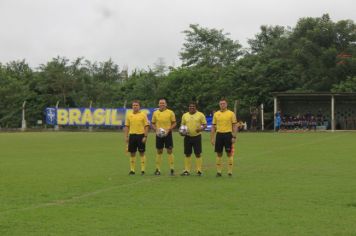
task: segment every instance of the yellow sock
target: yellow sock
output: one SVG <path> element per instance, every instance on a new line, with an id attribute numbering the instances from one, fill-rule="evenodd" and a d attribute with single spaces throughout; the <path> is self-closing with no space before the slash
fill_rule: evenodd
<path id="1" fill-rule="evenodd" d="M 197 172 L 202 172 L 202 157 L 201 156 L 198 158 L 196 158 L 196 168 Z"/>
<path id="2" fill-rule="evenodd" d="M 162 154 L 157 154 L 156 157 L 156 169 L 160 170 L 161 165 L 162 161 Z"/>
<path id="3" fill-rule="evenodd" d="M 185 171 L 186 171 L 190 172 L 191 170 L 191 157 L 185 157 L 184 161 L 185 167 Z"/>
<path id="4" fill-rule="evenodd" d="M 132 157 L 131 155 L 130 160 L 130 171 L 131 171 L 135 172 L 136 160 L 136 156 Z"/>
<path id="5" fill-rule="evenodd" d="M 146 156 L 141 156 L 141 171 L 145 171 L 145 168 Z"/>
<path id="6" fill-rule="evenodd" d="M 169 154 L 168 157 L 170 169 L 174 169 L 174 155 L 173 154 Z"/>
<path id="7" fill-rule="evenodd" d="M 229 156 L 231 157 L 228 157 L 228 173 L 231 173 L 232 175 L 233 163 L 233 156 Z"/>
<path id="8" fill-rule="evenodd" d="M 222 157 L 216 157 L 216 164 L 217 172 L 220 173 L 222 172 Z"/>

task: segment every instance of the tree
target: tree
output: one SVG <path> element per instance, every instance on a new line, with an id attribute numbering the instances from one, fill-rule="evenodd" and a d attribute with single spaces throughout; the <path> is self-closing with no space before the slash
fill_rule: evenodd
<path id="1" fill-rule="evenodd" d="M 233 40 L 229 38 L 227 33 L 223 33 L 223 30 L 211 29 L 201 27 L 197 24 L 192 24 L 188 27 L 191 29 L 183 31 L 186 36 L 186 40 L 180 53 L 180 58 L 183 62 L 183 66 L 226 66 L 231 64 L 235 62 L 242 53 L 240 50 L 241 46 L 238 42 Z"/>
<path id="2" fill-rule="evenodd" d="M 284 39 L 288 37 L 288 33 L 290 33 L 282 26 L 268 26 L 264 25 L 260 27 L 261 32 L 257 34 L 256 34 L 254 39 L 248 39 L 248 44 L 250 45 L 250 49 L 252 53 L 261 53 L 263 50 L 268 48 L 275 44 L 277 44 L 280 39 Z"/>
<path id="3" fill-rule="evenodd" d="M 351 77 L 344 81 L 343 81 L 339 84 L 335 84 L 332 89 L 332 92 L 356 92 L 356 76 L 351 78 Z"/>
<path id="4" fill-rule="evenodd" d="M 31 100 L 35 97 L 35 93 L 31 91 L 27 82 L 33 78 L 33 72 L 26 62 L 24 60 L 20 61 L 14 61 L 10 62 L 4 66 L 0 64 L 0 127 L 19 127 L 21 123 L 21 117 L 22 105 L 25 100 L 27 101 Z"/>

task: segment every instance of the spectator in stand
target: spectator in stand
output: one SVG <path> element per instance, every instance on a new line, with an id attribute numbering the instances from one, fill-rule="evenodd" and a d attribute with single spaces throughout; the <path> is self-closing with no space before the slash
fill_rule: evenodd
<path id="1" fill-rule="evenodd" d="M 254 107 L 250 107 L 251 122 L 250 127 L 251 130 L 256 131 L 257 129 L 257 123 L 258 109 Z"/>
<path id="2" fill-rule="evenodd" d="M 281 130 L 285 130 L 286 128 L 286 117 L 284 116 L 282 116 L 280 127 Z"/>
<path id="3" fill-rule="evenodd" d="M 313 116 L 311 116 L 311 119 L 309 123 L 309 130 L 314 129 L 312 130 L 316 131 L 317 121 L 315 117 Z"/>
<path id="4" fill-rule="evenodd" d="M 293 118 L 292 116 L 289 116 L 288 120 L 287 124 L 288 122 L 288 129 L 290 130 L 294 129 L 294 125 Z"/>
<path id="5" fill-rule="evenodd" d="M 311 120 L 312 115 L 310 111 L 308 111 L 305 116 L 306 120 L 309 121 Z"/>
<path id="6" fill-rule="evenodd" d="M 321 110 L 322 109 L 319 109 L 317 115 L 316 119 L 317 123 L 318 126 L 324 125 L 322 124 L 323 122 L 323 116 Z"/>
<path id="7" fill-rule="evenodd" d="M 276 131 L 279 131 L 280 130 L 281 122 L 281 116 L 279 110 L 275 115 L 275 127 Z"/>
<path id="8" fill-rule="evenodd" d="M 297 129 L 301 129 L 302 128 L 300 115 L 298 113 L 296 117 L 294 117 L 294 128 Z"/>
<path id="9" fill-rule="evenodd" d="M 307 116 L 303 116 L 301 121 L 303 130 L 309 129 L 308 128 L 308 121 L 306 117 Z"/>

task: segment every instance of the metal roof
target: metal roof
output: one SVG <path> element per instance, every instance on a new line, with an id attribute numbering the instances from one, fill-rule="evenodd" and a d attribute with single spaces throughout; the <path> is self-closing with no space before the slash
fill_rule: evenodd
<path id="1" fill-rule="evenodd" d="M 333 96 L 338 97 L 356 97 L 356 93 L 352 92 L 334 92 L 336 93 L 330 92 L 272 92 L 271 94 L 275 97 L 329 97 Z"/>

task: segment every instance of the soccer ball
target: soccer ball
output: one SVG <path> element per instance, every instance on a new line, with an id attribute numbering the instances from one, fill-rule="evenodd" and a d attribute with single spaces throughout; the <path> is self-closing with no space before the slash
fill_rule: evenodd
<path id="1" fill-rule="evenodd" d="M 167 133 L 165 129 L 161 128 L 160 127 L 157 131 L 157 136 L 163 138 L 161 137 L 165 137 Z"/>
<path id="2" fill-rule="evenodd" d="M 179 132 L 182 136 L 186 136 L 188 133 L 188 127 L 184 125 L 182 125 L 181 127 L 180 125 Z"/>

